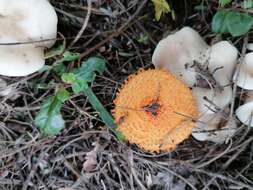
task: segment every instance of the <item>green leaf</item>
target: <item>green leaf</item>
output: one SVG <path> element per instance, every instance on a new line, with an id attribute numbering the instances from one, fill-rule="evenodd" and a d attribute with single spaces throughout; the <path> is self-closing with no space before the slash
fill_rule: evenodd
<path id="1" fill-rule="evenodd" d="M 212 28 L 213 32 L 220 33 L 227 33 L 229 32 L 226 24 L 227 24 L 226 18 L 227 14 L 227 12 L 222 10 L 220 11 L 218 11 L 213 18 L 212 23 Z"/>
<path id="2" fill-rule="evenodd" d="M 70 94 L 66 89 L 63 88 L 59 89 L 59 90 L 56 94 L 56 96 L 58 99 L 59 100 L 63 103 L 67 100 L 69 99 L 70 95 Z"/>
<path id="3" fill-rule="evenodd" d="M 63 82 L 67 83 L 72 84 L 76 81 L 76 75 L 73 73 L 64 73 L 61 78 L 62 78 Z"/>
<path id="4" fill-rule="evenodd" d="M 253 17 L 246 13 L 244 13 L 233 11 L 228 11 L 220 10 L 222 11 L 218 11 L 213 18 L 212 23 L 212 29 L 214 32 L 222 34 L 229 33 L 233 36 L 235 37 L 240 36 L 247 33 L 251 28 L 253 24 Z"/>
<path id="5" fill-rule="evenodd" d="M 152 0 L 153 3 L 155 8 L 155 17 L 157 21 L 159 21 L 161 16 L 161 15 L 166 13 L 171 12 L 170 6 L 169 5 L 166 0 Z"/>
<path id="6" fill-rule="evenodd" d="M 234 12 L 235 11 L 232 12 L 232 11 L 227 14 L 227 22 L 228 29 L 231 35 L 235 37 L 236 36 L 240 36 L 247 33 L 251 28 L 253 23 L 253 17 L 246 13 Z"/>
<path id="7" fill-rule="evenodd" d="M 245 0 L 241 3 L 241 7 L 244 9 L 249 9 L 253 7 L 253 1 L 251 0 Z"/>
<path id="8" fill-rule="evenodd" d="M 107 111 L 88 85 L 88 83 L 93 81 L 95 78 L 95 72 L 102 74 L 105 69 L 105 65 L 106 61 L 103 59 L 95 57 L 91 57 L 86 61 L 82 62 L 82 63 L 81 67 L 75 70 L 71 73 L 66 73 L 62 75 L 62 80 L 65 82 L 72 84 L 72 90 L 76 93 L 82 92 L 87 96 L 88 100 L 94 109 L 98 112 L 100 117 L 103 121 L 116 135 L 119 140 L 124 140 L 123 135 L 116 131 L 116 125 L 114 122 L 114 120 L 109 112 Z"/>
<path id="9" fill-rule="evenodd" d="M 85 82 L 81 80 L 76 80 L 76 82 L 72 84 L 72 89 L 74 93 L 79 93 L 84 90 L 86 90 L 88 88 L 88 84 Z"/>
<path id="10" fill-rule="evenodd" d="M 61 58 L 58 62 L 69 62 L 77 60 L 80 58 L 80 54 L 78 53 L 74 53 L 69 51 L 65 51 L 63 54 L 62 60 Z"/>
<path id="11" fill-rule="evenodd" d="M 45 56 L 45 60 L 46 59 L 59 55 L 61 55 L 64 51 L 66 47 L 66 44 L 64 40 L 64 43 L 59 45 L 58 47 L 50 49 L 47 53 L 46 51 L 44 58 Z"/>
<path id="12" fill-rule="evenodd" d="M 219 3 L 221 7 L 223 7 L 228 4 L 232 2 L 232 0 L 219 0 Z"/>
<path id="13" fill-rule="evenodd" d="M 65 89 L 61 88 L 56 94 L 55 96 L 50 97 L 43 103 L 39 112 L 35 118 L 35 125 L 41 130 L 43 134 L 48 135 L 55 135 L 59 133 L 61 129 L 65 128 L 65 123 L 61 115 L 60 110 L 63 102 L 68 99 L 69 95 L 69 94 Z"/>
<path id="14" fill-rule="evenodd" d="M 146 34 L 140 34 L 140 36 L 138 40 L 137 41 L 142 44 L 147 45 L 149 40 L 149 36 Z"/>
<path id="15" fill-rule="evenodd" d="M 92 82 L 94 80 L 95 76 L 95 72 L 99 72 L 97 73 L 102 74 L 104 72 L 105 68 L 106 61 L 103 59 L 96 57 L 91 57 L 86 61 L 82 62 L 82 63 L 81 67 L 75 70 L 74 73 L 76 75 L 76 79 L 79 80 L 81 80 L 85 82 Z"/>

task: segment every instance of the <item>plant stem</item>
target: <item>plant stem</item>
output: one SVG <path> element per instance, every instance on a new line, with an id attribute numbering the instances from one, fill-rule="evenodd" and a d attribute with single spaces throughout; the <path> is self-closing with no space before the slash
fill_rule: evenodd
<path id="1" fill-rule="evenodd" d="M 87 86 L 83 91 L 84 93 L 87 97 L 90 103 L 94 109 L 98 112 L 100 117 L 104 122 L 115 134 L 118 140 L 122 141 L 125 138 L 123 138 L 122 134 L 117 131 L 116 130 L 117 126 L 114 122 L 114 120 L 111 115 L 104 107 L 93 92 L 90 87 Z"/>

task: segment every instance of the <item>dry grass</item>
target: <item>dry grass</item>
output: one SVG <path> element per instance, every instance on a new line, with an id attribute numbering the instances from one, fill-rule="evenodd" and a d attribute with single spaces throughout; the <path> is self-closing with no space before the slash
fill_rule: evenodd
<path id="1" fill-rule="evenodd" d="M 220 145 L 211 143 L 205 143 L 190 139 L 181 144 L 174 152 L 157 155 L 148 154 L 139 150 L 134 146 L 117 142 L 97 118 L 97 114 L 93 111 L 83 95 L 76 95 L 64 104 L 63 111 L 67 126 L 57 137 L 42 137 L 39 131 L 33 124 L 33 120 L 43 100 L 50 95 L 61 82 L 56 73 L 38 73 L 22 78 L 14 78 L 0 77 L 8 83 L 11 92 L 6 96 L 0 97 L 0 189 L 23 189 L 56 189 L 60 188 L 81 189 L 152 189 L 156 190 L 161 189 L 253 189 L 253 147 L 252 143 L 253 139 L 252 130 L 244 126 L 240 127 L 236 136 L 225 144 Z M 177 20 L 173 21 L 169 15 L 162 18 L 161 22 L 155 22 L 151 1 L 141 0 L 93 0 L 90 18 L 87 23 L 87 2 L 78 0 L 52 0 L 60 18 L 59 31 L 71 45 L 70 50 L 81 53 L 84 58 L 93 55 L 100 55 L 108 60 L 107 70 L 103 76 L 99 76 L 91 86 L 106 108 L 111 109 L 115 93 L 122 82 L 127 76 L 141 67 L 151 68 L 151 55 L 156 43 L 168 32 L 184 25 L 191 25 L 204 35 L 208 41 L 214 37 L 210 31 L 210 16 L 212 12 L 211 6 L 215 1 L 206 1 L 210 7 L 204 14 L 197 13 L 193 7 L 199 3 L 192 1 L 171 1 L 177 15 Z M 242 47 L 245 42 L 243 39 L 231 39 L 238 48 Z M 139 43 L 141 35 L 150 37 L 147 44 Z M 86 159 L 93 161 L 91 168 L 87 167 Z M 76 63 L 70 63 L 67 68 L 77 67 Z M 48 64 L 52 64 L 57 58 L 49 60 Z M 74 39 L 78 39 L 75 43 L 72 43 Z M 58 43 L 63 43 L 59 38 Z M 43 90 L 38 86 L 44 86 Z"/>

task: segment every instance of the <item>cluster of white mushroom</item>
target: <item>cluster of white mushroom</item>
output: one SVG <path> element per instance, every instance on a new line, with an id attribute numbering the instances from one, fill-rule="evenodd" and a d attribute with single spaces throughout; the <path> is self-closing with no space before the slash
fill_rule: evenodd
<path id="1" fill-rule="evenodd" d="M 211 46 L 207 45 L 200 35 L 194 30 L 188 27 L 184 27 L 179 31 L 160 41 L 155 50 L 152 59 L 154 65 L 158 68 L 164 68 L 171 72 L 188 85 L 191 89 L 197 101 L 198 107 L 200 114 L 197 121 L 197 125 L 192 134 L 197 140 L 203 141 L 207 140 L 219 143 L 223 142 L 234 134 L 236 130 L 236 123 L 233 117 L 228 119 L 227 109 L 232 100 L 233 93 L 231 84 L 233 72 L 237 62 L 237 57 L 238 53 L 236 48 L 227 41 L 221 41 Z"/>
<path id="2" fill-rule="evenodd" d="M 253 127 L 253 79 L 253 52 L 249 53 L 247 53 L 244 58 L 240 67 L 238 67 L 234 77 L 234 81 L 236 85 L 243 89 L 246 93 L 246 96 L 244 104 L 238 107 L 236 111 L 236 115 L 241 122 L 246 125 L 249 126 Z"/>
<path id="3" fill-rule="evenodd" d="M 45 63 L 44 56 L 44 49 L 52 46 L 55 42 L 57 31 L 57 23 L 58 21 L 56 13 L 52 5 L 46 0 L 0 0 L 0 27 L 1 25 L 0 34 L 0 75 L 13 76 L 24 76 L 37 71 L 43 67 Z"/>

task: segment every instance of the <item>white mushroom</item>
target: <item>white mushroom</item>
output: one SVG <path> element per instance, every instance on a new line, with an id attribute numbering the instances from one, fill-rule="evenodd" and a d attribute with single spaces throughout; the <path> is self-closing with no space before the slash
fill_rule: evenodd
<path id="1" fill-rule="evenodd" d="M 217 113 L 219 114 L 207 114 L 201 117 L 197 123 L 197 127 L 193 129 L 192 136 L 196 139 L 200 141 L 211 141 L 217 143 L 222 143 L 233 136 L 236 131 L 236 123 L 234 119 L 233 118 L 228 121 L 223 118 L 225 117 L 220 114 L 222 113 Z"/>
<path id="2" fill-rule="evenodd" d="M 159 42 L 153 54 L 152 59 L 153 64 L 158 68 L 165 68 L 171 72 L 190 86 L 193 86 L 196 81 L 196 74 L 189 66 L 193 65 L 193 60 L 195 60 L 201 56 L 208 48 L 208 46 L 198 33 L 190 27 L 184 27 L 179 31 L 167 37 Z"/>
<path id="3" fill-rule="evenodd" d="M 232 98 L 232 88 L 229 86 L 226 87 L 225 86 L 221 92 L 217 91 L 214 89 L 208 89 L 197 87 L 193 88 L 192 91 L 192 92 L 195 97 L 197 101 L 198 109 L 201 114 L 211 114 L 221 109 L 224 109 L 230 102 Z"/>
<path id="4" fill-rule="evenodd" d="M 253 43 L 248 43 L 246 48 L 251 51 L 253 51 Z"/>
<path id="5" fill-rule="evenodd" d="M 246 90 L 253 90 L 253 52 L 251 53 L 246 54 L 244 59 L 242 63 L 238 68 L 237 71 L 234 76 L 234 80 L 237 85 L 238 86 Z"/>
<path id="6" fill-rule="evenodd" d="M 197 101 L 199 111 L 201 116 L 208 114 L 208 116 L 215 113 L 215 112 L 224 110 L 226 106 L 230 103 L 232 96 L 231 78 L 237 61 L 237 56 L 238 52 L 236 48 L 227 41 L 222 41 L 211 46 L 208 46 L 196 31 L 188 27 L 185 27 L 174 34 L 170 35 L 159 42 L 154 52 L 152 59 L 154 65 L 158 68 L 163 68 L 168 70 L 180 79 L 190 87 Z M 221 118 L 215 118 L 211 129 L 216 129 Z M 218 132 L 224 130 L 218 130 L 217 134 L 218 138 L 223 136 L 224 132 Z M 206 125 L 207 129 L 211 126 Z M 203 129 L 205 125 L 201 125 Z M 218 142 L 215 139 L 214 142 Z"/>
<path id="7" fill-rule="evenodd" d="M 237 108 L 236 113 L 236 115 L 241 122 L 245 125 L 252 127 L 253 127 L 253 91 L 251 90 L 252 91 L 247 91 L 247 98 L 245 99 L 245 103 Z"/>
<path id="8" fill-rule="evenodd" d="M 208 107 L 213 107 L 213 105 L 221 109 L 225 106 L 230 103 L 232 96 L 232 89 L 230 86 L 231 78 L 237 59 L 237 49 L 227 41 L 222 41 L 210 47 L 206 44 L 198 33 L 194 30 L 188 27 L 186 27 L 177 32 L 160 41 L 155 50 L 152 59 L 154 65 L 159 68 L 164 68 L 171 72 L 184 82 L 190 87 L 193 87 L 193 92 L 198 101 L 200 112 L 206 113 Z M 207 97 L 208 101 L 204 100 L 204 97 Z M 212 113 L 211 109 L 208 111 Z"/>
<path id="9" fill-rule="evenodd" d="M 45 62 L 43 53 L 45 48 L 49 48 L 54 44 L 57 33 L 57 25 L 58 19 L 55 11 L 51 4 L 46 0 L 0 0 L 0 44 L 17 43 L 16 45 L 0 45 L 0 74 L 10 76 L 22 76 L 30 74 L 37 71 L 42 68 Z M 46 40 L 51 39 L 53 40 L 38 42 L 39 41 Z M 29 44 L 23 42 L 31 42 Z M 32 42 L 37 41 L 36 43 L 32 43 Z"/>

